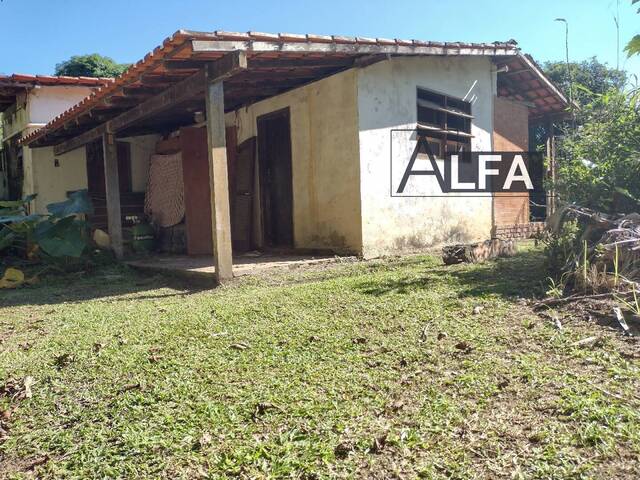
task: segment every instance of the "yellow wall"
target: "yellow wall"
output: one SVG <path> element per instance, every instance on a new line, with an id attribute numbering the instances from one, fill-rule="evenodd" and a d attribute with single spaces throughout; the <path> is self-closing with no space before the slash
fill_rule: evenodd
<path id="1" fill-rule="evenodd" d="M 356 70 L 350 70 L 241 109 L 227 116 L 227 124 L 238 126 L 238 143 L 257 134 L 256 120 L 258 116 L 289 107 L 290 111 L 292 156 L 294 244 L 296 248 L 330 249 L 334 251 L 360 253 L 362 246 L 362 233 L 360 211 L 360 178 L 358 160 L 358 136 Z M 260 220 L 257 212 L 255 224 Z"/>
<path id="2" fill-rule="evenodd" d="M 62 201 L 66 199 L 67 192 L 87 188 L 86 152 L 85 146 L 55 157 L 53 153 L 53 147 L 47 147 L 32 149 L 25 147 L 24 152 L 25 182 L 25 195 L 32 193 L 37 193 L 37 197 L 32 204 L 32 212 L 46 213 L 46 204 Z M 154 135 L 140 136 L 117 140 L 131 143 L 132 185 L 133 191 L 145 191 L 147 181 L 149 158 L 153 151 L 158 137 Z M 57 157 L 59 166 L 54 166 Z"/>
<path id="3" fill-rule="evenodd" d="M 87 188 L 85 152 L 84 148 L 74 150 L 58 157 L 53 156 L 53 146 L 35 149 L 24 148 L 25 172 L 28 164 L 32 172 L 32 183 L 30 192 L 26 190 L 27 184 L 25 180 L 25 195 L 36 192 L 37 196 L 32 205 L 32 211 L 39 213 L 46 213 L 46 204 L 66 200 L 66 195 L 69 191 Z M 59 160 L 59 167 L 55 167 L 54 158 Z"/>

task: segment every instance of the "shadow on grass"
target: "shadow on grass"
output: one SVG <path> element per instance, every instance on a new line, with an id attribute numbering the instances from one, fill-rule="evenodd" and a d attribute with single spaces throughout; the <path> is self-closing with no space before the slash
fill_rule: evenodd
<path id="1" fill-rule="evenodd" d="M 544 256 L 539 250 L 528 249 L 517 253 L 514 257 L 498 259 L 479 264 L 462 264 L 450 266 L 440 265 L 426 269 L 411 276 L 404 276 L 390 280 L 368 280 L 357 285 L 356 289 L 365 294 L 377 296 L 388 294 L 407 294 L 422 289 L 445 288 L 449 287 L 459 297 L 476 297 L 488 295 L 497 295 L 507 298 L 519 297 L 530 298 L 543 294 L 543 287 L 547 274 L 544 267 Z"/>
<path id="2" fill-rule="evenodd" d="M 0 290 L 0 307 L 7 307 L 33 305 L 53 305 L 63 303 L 73 303 L 115 296 L 135 294 L 136 300 L 172 297 L 195 293 L 212 288 L 201 283 L 189 281 L 181 278 L 168 276 L 144 274 L 124 266 L 114 266 L 76 274 L 56 275 L 47 275 L 37 284 L 12 290 Z M 160 289 L 169 289 L 174 291 L 160 292 L 154 292 Z M 143 292 L 153 292 L 147 295 L 139 295 Z"/>

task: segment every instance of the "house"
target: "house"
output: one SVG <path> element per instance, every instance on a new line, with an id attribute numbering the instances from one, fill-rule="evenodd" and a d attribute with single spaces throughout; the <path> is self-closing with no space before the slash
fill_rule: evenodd
<path id="1" fill-rule="evenodd" d="M 508 193 L 479 195 L 394 196 L 390 188 L 392 131 L 413 131 L 406 141 L 415 143 L 416 131 L 422 132 L 439 158 L 446 151 L 527 151 L 530 127 L 566 115 L 567 99 L 514 42 L 485 44 L 447 43 L 311 35 L 178 31 L 109 85 L 103 87 L 21 141 L 38 152 L 39 161 L 58 165 L 61 178 L 87 171 L 89 190 L 98 189 L 105 194 L 110 238 L 117 255 L 122 255 L 123 189 L 130 189 L 135 168 L 147 174 L 146 211 L 167 229 L 184 222 L 186 253 L 213 255 L 218 280 L 232 277 L 233 254 L 256 248 L 332 251 L 369 257 L 451 242 L 486 239 L 500 231 L 525 230 L 530 226 L 529 198 Z M 122 143 L 143 152 L 135 161 L 122 161 Z M 411 152 L 410 144 L 399 147 Z"/>
<path id="2" fill-rule="evenodd" d="M 67 190 L 79 189 L 87 180 L 78 172 L 74 175 L 59 176 L 53 166 L 52 162 L 41 161 L 37 158 L 38 152 L 20 144 L 21 139 L 45 125 L 59 114 L 71 107 L 93 92 L 96 88 L 107 85 L 112 79 L 100 78 L 29 75 L 16 74 L 9 76 L 0 75 L 0 116 L 2 123 L 0 147 L 0 199 L 18 199 L 37 192 L 38 196 L 31 205 L 33 211 L 44 212 L 46 204 L 60 199 L 60 194 L 64 196 Z"/>

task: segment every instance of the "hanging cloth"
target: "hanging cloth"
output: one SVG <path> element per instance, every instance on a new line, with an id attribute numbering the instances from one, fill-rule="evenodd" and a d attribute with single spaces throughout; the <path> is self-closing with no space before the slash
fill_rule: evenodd
<path id="1" fill-rule="evenodd" d="M 184 199 L 184 190 L 181 153 L 167 155 L 160 155 L 156 154 L 151 156 L 148 183 L 145 198 L 145 213 L 150 216 L 153 222 L 162 227 L 169 227 L 180 223 L 184 217 L 185 212 Z"/>

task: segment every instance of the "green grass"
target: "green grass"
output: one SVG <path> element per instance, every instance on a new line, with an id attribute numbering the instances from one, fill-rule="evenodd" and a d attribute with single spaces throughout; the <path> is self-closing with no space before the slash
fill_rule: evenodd
<path id="1" fill-rule="evenodd" d="M 49 279 L 38 286 L 0 294 L 0 410 L 12 412 L 2 424 L 6 433 L 0 443 L 0 478 L 477 478 L 637 478 L 640 474 L 640 356 L 635 342 L 587 321 L 565 319 L 562 332 L 534 313 L 521 298 L 544 292 L 541 253 L 531 248 L 516 257 L 480 265 L 443 266 L 438 258 L 428 256 L 312 268 L 246 279 L 216 290 L 194 290 L 159 277 L 147 277 L 117 266 L 79 278 Z M 3 385 L 22 382 L 27 375 L 35 378 L 31 398 L 13 398 Z M 572 342 L 596 334 L 604 339 L 596 347 L 578 348 Z"/>

